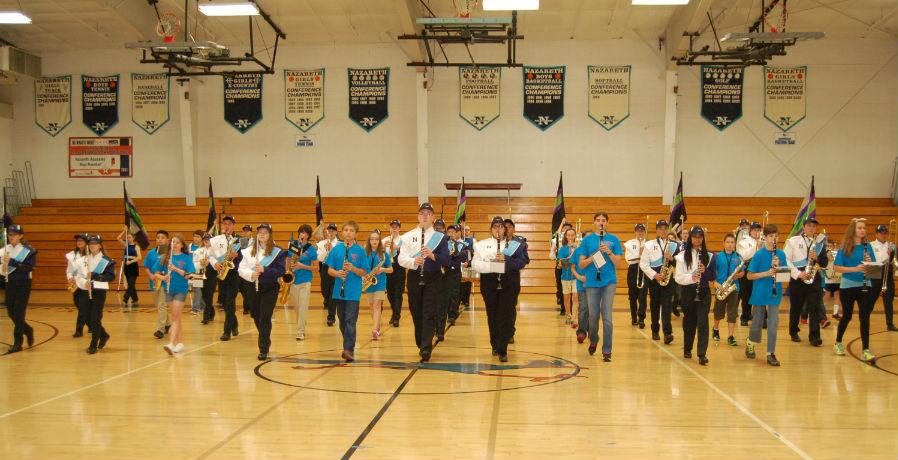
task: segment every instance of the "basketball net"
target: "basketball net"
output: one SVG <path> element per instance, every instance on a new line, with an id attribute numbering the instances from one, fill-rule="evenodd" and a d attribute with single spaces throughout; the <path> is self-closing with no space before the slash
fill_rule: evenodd
<path id="1" fill-rule="evenodd" d="M 161 15 L 156 25 L 156 32 L 158 36 L 162 37 L 165 43 L 172 43 L 181 30 L 181 22 L 177 15 L 169 12 Z"/>
<path id="2" fill-rule="evenodd" d="M 457 17 L 462 18 L 469 18 L 471 12 L 475 9 L 479 2 L 479 0 L 452 0 L 454 6 L 457 12 Z"/>
<path id="3" fill-rule="evenodd" d="M 780 1 L 770 9 L 764 17 L 764 23 L 761 32 L 781 33 L 786 31 L 786 25 L 788 17 L 788 10 L 784 1 Z"/>

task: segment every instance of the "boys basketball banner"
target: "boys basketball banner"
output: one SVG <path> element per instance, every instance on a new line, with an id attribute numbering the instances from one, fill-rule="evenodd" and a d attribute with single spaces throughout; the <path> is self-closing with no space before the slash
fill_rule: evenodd
<path id="1" fill-rule="evenodd" d="M 259 122 L 262 118 L 262 96 L 263 74 L 238 73 L 236 74 L 223 76 L 224 88 L 224 117 L 227 122 L 241 133 L 245 133 Z"/>
<path id="2" fill-rule="evenodd" d="M 320 121 L 324 118 L 324 85 L 325 69 L 317 69 L 313 70 L 284 70 L 285 90 L 285 116 L 288 121 L 303 132 L 307 132 Z"/>
<path id="3" fill-rule="evenodd" d="M 524 82 L 523 81 L 524 116 L 537 127 L 544 131 L 553 125 L 564 116 L 564 84 L 565 66 L 545 67 L 536 67 L 524 66 L 523 70 Z"/>
<path id="4" fill-rule="evenodd" d="M 459 106 L 459 115 L 467 122 L 477 130 L 482 130 L 500 115 L 500 94 L 501 68 L 495 67 L 459 67 L 459 89 L 460 93 Z"/>
<path id="5" fill-rule="evenodd" d="M 169 121 L 170 80 L 167 73 L 145 74 L 131 73 L 132 109 L 132 121 L 147 133 L 151 135 Z"/>
<path id="6" fill-rule="evenodd" d="M 742 117 L 743 68 L 718 65 L 704 65 L 700 67 L 702 72 L 701 87 L 702 100 L 701 109 L 701 115 L 721 132 Z"/>
<path id="7" fill-rule="evenodd" d="M 389 68 L 359 69 L 348 68 L 349 90 L 349 117 L 363 129 L 370 132 L 389 116 L 388 107 Z"/>
<path id="8" fill-rule="evenodd" d="M 68 76 L 37 78 L 34 83 L 35 99 L 35 123 L 44 131 L 51 136 L 55 136 L 71 123 L 71 105 L 72 77 Z"/>
<path id="9" fill-rule="evenodd" d="M 590 66 L 588 68 L 588 115 L 605 129 L 609 131 L 629 117 L 630 76 L 631 66 Z"/>
<path id="10" fill-rule="evenodd" d="M 765 117 L 785 133 L 806 117 L 806 82 L 807 66 L 787 67 L 764 66 L 765 82 Z"/>
<path id="11" fill-rule="evenodd" d="M 98 77 L 82 75 L 82 113 L 83 123 L 98 136 L 101 136 L 118 123 L 118 99 L 119 75 L 103 77 Z"/>

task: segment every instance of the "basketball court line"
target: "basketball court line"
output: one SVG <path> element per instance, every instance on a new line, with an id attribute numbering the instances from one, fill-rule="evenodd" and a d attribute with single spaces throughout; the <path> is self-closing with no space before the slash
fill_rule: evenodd
<path id="1" fill-rule="evenodd" d="M 652 340 L 641 330 L 637 330 L 637 332 L 659 349 L 665 353 L 677 364 L 693 375 L 712 390 L 718 394 L 744 414 L 802 458 L 806 460 L 811 460 L 814 458 L 808 454 L 777 431 L 771 426 L 765 422 L 743 405 L 737 401 L 731 396 L 688 365 L 666 348 L 660 345 L 658 341 Z"/>

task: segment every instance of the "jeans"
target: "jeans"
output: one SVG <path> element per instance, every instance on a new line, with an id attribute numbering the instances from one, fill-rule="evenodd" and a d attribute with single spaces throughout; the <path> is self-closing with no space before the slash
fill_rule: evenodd
<path id="1" fill-rule="evenodd" d="M 602 344 L 602 350 L 603 354 L 610 354 L 612 350 L 613 325 L 612 320 L 612 307 L 616 285 L 616 283 L 599 288 L 586 288 L 586 296 L 588 300 L 589 319 L 588 324 L 588 333 L 591 344 L 597 344 L 599 339 L 598 332 L 598 323 L 601 315 L 604 338 Z"/>
<path id="2" fill-rule="evenodd" d="M 765 309 L 767 317 L 766 319 L 767 327 L 767 353 L 771 354 L 775 353 L 777 334 L 779 306 L 770 305 L 772 306 L 754 305 L 752 311 L 752 320 L 749 333 L 749 341 L 760 345 L 761 337 L 761 331 L 764 321 Z"/>
<path id="3" fill-rule="evenodd" d="M 192 312 L 197 313 L 203 311 L 205 307 L 205 303 L 203 299 L 202 291 L 202 287 L 193 287 Z"/>
<path id="4" fill-rule="evenodd" d="M 587 334 L 588 330 L 589 310 L 589 304 L 585 289 L 577 292 L 578 296 L 579 309 L 578 312 L 578 327 L 577 332 L 580 333 Z"/>
<path id="5" fill-rule="evenodd" d="M 356 327 L 359 311 L 359 301 L 353 301 L 337 299 L 332 299 L 339 321 L 339 328 L 343 337 L 343 349 L 353 351 L 356 343 Z"/>

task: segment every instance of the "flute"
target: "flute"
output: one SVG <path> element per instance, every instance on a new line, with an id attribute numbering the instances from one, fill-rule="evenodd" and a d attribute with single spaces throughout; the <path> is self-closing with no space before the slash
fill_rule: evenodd
<path id="1" fill-rule="evenodd" d="M 258 235 L 256 238 L 256 260 L 257 258 L 256 264 L 259 265 L 258 259 L 261 257 L 261 247 L 258 240 Z M 254 282 L 255 290 L 257 293 L 259 290 L 259 277 L 260 275 L 257 270 L 257 275 Z"/>

